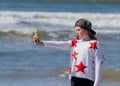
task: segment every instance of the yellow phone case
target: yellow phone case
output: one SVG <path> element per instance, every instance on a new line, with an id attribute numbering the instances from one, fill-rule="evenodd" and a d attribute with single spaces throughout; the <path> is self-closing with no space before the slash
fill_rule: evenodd
<path id="1" fill-rule="evenodd" d="M 35 31 L 35 36 L 36 40 L 34 41 L 38 42 L 39 40 L 38 30 L 36 28 L 35 30 L 34 33 Z"/>

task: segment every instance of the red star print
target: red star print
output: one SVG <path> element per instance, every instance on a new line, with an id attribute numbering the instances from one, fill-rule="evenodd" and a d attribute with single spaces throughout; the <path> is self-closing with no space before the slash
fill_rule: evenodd
<path id="1" fill-rule="evenodd" d="M 93 49 L 97 49 L 97 42 L 91 42 L 93 43 L 89 43 L 91 44 L 89 48 Z"/>
<path id="2" fill-rule="evenodd" d="M 72 40 L 71 48 L 72 47 L 74 47 L 75 46 L 76 48 L 77 40 Z"/>
<path id="3" fill-rule="evenodd" d="M 77 56 L 78 54 L 75 50 L 72 55 L 75 60 L 77 59 Z"/>
<path id="4" fill-rule="evenodd" d="M 83 65 L 82 61 L 79 65 L 76 65 L 77 69 L 76 73 L 77 72 L 81 71 L 81 72 L 85 73 L 84 69 L 85 70 L 86 67 L 87 69 L 87 66 Z"/>

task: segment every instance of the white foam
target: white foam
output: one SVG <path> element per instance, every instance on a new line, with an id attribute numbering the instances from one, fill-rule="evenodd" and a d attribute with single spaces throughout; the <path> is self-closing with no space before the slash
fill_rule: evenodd
<path id="1" fill-rule="evenodd" d="M 19 25 L 22 21 L 30 23 L 34 23 L 42 25 L 44 24 L 49 25 L 54 25 L 52 26 L 56 25 L 69 26 L 71 27 L 74 26 L 75 21 L 80 18 L 85 18 L 91 20 L 93 24 L 93 27 L 98 28 L 102 28 L 107 27 L 107 29 L 112 28 L 120 28 L 120 13 L 98 13 L 90 12 L 92 13 L 86 12 L 82 13 L 82 12 L 75 13 L 69 12 L 33 12 L 31 11 L 27 12 L 21 11 L 23 12 L 11 11 L 0 11 L 0 25 L 4 25 L 3 24 L 10 26 L 9 25 L 13 24 L 14 27 L 14 24 L 18 26 L 19 26 Z M 54 27 L 53 29 L 55 29 Z M 60 29 L 62 29 L 61 27 Z"/>
<path id="2" fill-rule="evenodd" d="M 22 28 L 23 29 L 17 28 L 18 29 L 14 28 L 16 29 L 4 29 L 0 30 L 0 31 L 4 32 L 15 31 L 17 33 L 26 34 L 31 35 L 34 31 L 34 29 Z"/>

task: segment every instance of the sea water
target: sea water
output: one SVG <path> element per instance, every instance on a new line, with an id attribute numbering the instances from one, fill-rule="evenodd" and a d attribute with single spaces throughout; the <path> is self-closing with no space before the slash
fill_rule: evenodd
<path id="1" fill-rule="evenodd" d="M 2 0 L 0 3 L 0 78 L 5 80 L 11 78 L 15 79 L 18 78 L 35 78 L 56 77 L 64 77 L 64 75 L 59 75 L 61 70 L 68 69 L 69 65 L 69 57 L 70 51 L 58 49 L 56 48 L 48 48 L 35 45 L 32 38 L 34 29 L 38 29 L 39 31 L 39 36 L 41 40 L 55 40 L 60 41 L 60 40 L 64 41 L 74 39 L 75 37 L 74 25 L 75 21 L 79 19 L 80 18 L 84 18 L 88 19 L 92 22 L 93 26 L 93 28 L 97 33 L 97 37 L 100 41 L 103 49 L 104 59 L 105 57 L 103 68 L 105 70 L 109 70 L 120 71 L 120 54 L 119 56 L 120 51 L 119 46 L 120 48 L 120 12 L 119 7 L 120 9 L 119 3 L 116 3 L 112 4 L 109 2 L 105 3 L 103 2 L 99 3 L 96 1 L 87 1 L 69 0 L 65 1 L 57 0 L 56 1 L 52 0 L 43 0 L 45 1 L 39 0 L 15 0 L 11 1 L 7 0 Z M 3 86 L 7 86 L 9 85 L 5 85 Z"/>

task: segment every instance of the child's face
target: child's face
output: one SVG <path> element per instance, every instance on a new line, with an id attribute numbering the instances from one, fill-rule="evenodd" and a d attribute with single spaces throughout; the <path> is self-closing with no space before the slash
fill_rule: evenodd
<path id="1" fill-rule="evenodd" d="M 83 39 L 88 35 L 88 31 L 78 26 L 75 27 L 77 38 L 79 39 Z"/>

